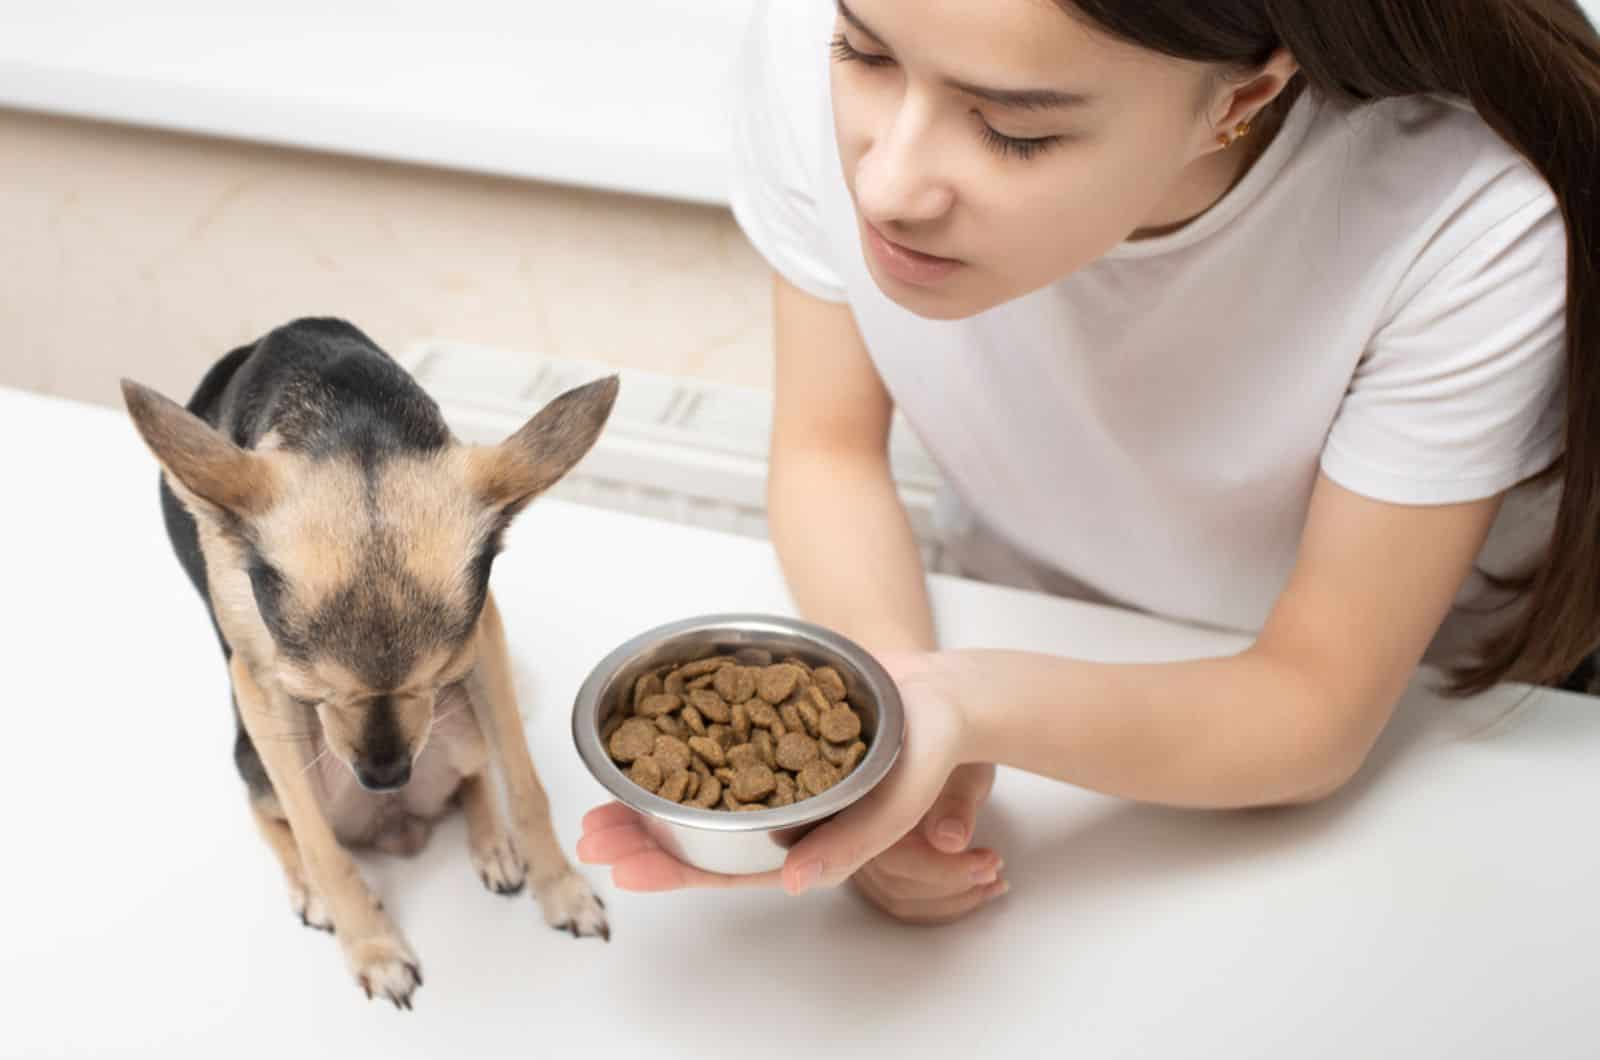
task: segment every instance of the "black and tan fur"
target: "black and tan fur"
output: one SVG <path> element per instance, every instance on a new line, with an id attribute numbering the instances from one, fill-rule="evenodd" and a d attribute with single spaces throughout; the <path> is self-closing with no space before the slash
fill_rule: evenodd
<path id="1" fill-rule="evenodd" d="M 514 514 L 563 476 L 594 444 L 618 392 L 615 377 L 561 395 L 499 447 L 466 446 L 450 436 L 436 405 L 409 375 L 356 328 L 339 320 L 305 318 L 225 356 L 206 376 L 186 409 L 137 383 L 124 382 L 125 400 L 139 431 L 162 465 L 161 502 L 173 548 L 208 607 L 229 667 L 238 729 L 234 753 L 257 825 L 283 866 L 294 910 L 306 924 L 334 931 L 361 988 L 407 1008 L 421 979 L 417 958 L 364 881 L 346 848 L 368 846 L 403 855 L 421 850 L 437 817 L 457 803 L 467 818 L 471 859 L 487 887 L 512 894 L 529 882 L 548 923 L 575 935 L 609 936 L 602 905 L 560 851 L 515 703 L 504 631 L 487 581 L 503 532 Z M 499 768 L 511 812 L 504 822 L 490 767 Z"/>

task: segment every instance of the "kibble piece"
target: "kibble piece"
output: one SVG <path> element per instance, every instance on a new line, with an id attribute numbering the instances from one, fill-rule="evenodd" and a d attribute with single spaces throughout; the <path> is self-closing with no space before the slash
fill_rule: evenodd
<path id="1" fill-rule="evenodd" d="M 743 666 L 730 666 L 718 671 L 713 686 L 718 694 L 731 703 L 741 703 L 750 699 L 756 692 L 756 679 L 751 668 Z"/>
<path id="2" fill-rule="evenodd" d="M 655 725 L 663 734 L 674 737 L 681 738 L 685 736 L 686 728 L 678 716 L 671 714 L 665 714 L 655 718 Z"/>
<path id="3" fill-rule="evenodd" d="M 689 693 L 688 701 L 703 717 L 713 722 L 726 723 L 731 720 L 731 707 L 718 693 L 708 689 L 700 689 Z"/>
<path id="4" fill-rule="evenodd" d="M 702 779 L 699 773 L 690 770 L 686 772 L 687 779 L 685 791 L 683 797 L 678 801 L 687 802 L 693 799 L 697 796 Z"/>
<path id="5" fill-rule="evenodd" d="M 707 727 L 702 715 L 695 706 L 685 706 L 681 712 L 680 717 L 686 728 L 696 735 L 707 735 Z"/>
<path id="6" fill-rule="evenodd" d="M 778 768 L 775 754 L 776 744 L 769 732 L 763 729 L 758 729 L 754 733 L 751 741 L 756 748 L 762 762 L 770 768 Z"/>
<path id="7" fill-rule="evenodd" d="M 796 800 L 796 788 L 792 778 L 787 774 L 779 774 L 776 779 L 775 790 L 765 804 L 770 808 L 778 808 L 793 805 Z M 787 780 L 787 785 L 783 784 Z"/>
<path id="8" fill-rule="evenodd" d="M 845 760 L 848 753 L 849 745 L 840 743 L 836 744 L 826 740 L 819 741 L 821 752 L 821 757 L 826 761 L 837 766 L 841 766 Z"/>
<path id="9" fill-rule="evenodd" d="M 725 787 L 731 786 L 737 774 L 735 770 L 730 767 L 722 767 L 715 770 L 714 774 L 717 779 L 722 782 Z"/>
<path id="10" fill-rule="evenodd" d="M 750 701 L 746 706 L 750 718 L 753 725 L 769 729 L 774 722 L 778 721 L 778 713 L 774 706 L 760 699 Z"/>
<path id="11" fill-rule="evenodd" d="M 733 661 L 743 666 L 750 667 L 767 667 L 773 662 L 773 654 L 769 650 L 751 647 L 738 649 L 733 657 Z"/>
<path id="12" fill-rule="evenodd" d="M 632 700 L 632 707 L 636 711 L 643 700 L 650 696 L 664 692 L 664 688 L 661 676 L 655 672 L 650 672 L 639 678 L 635 685 Z"/>
<path id="13" fill-rule="evenodd" d="M 694 678 L 713 673 L 719 669 L 732 664 L 730 660 L 723 657 L 710 657 L 685 664 L 678 669 L 686 679 Z"/>
<path id="14" fill-rule="evenodd" d="M 796 706 L 796 710 L 800 717 L 806 732 L 813 737 L 817 737 L 820 733 L 820 725 L 821 713 L 808 698 L 799 702 Z"/>
<path id="15" fill-rule="evenodd" d="M 793 771 L 798 771 L 819 758 L 819 749 L 815 741 L 799 732 L 792 732 L 784 735 L 778 742 L 775 749 L 775 756 L 780 767 Z"/>
<path id="16" fill-rule="evenodd" d="M 742 743 L 748 741 L 752 724 L 746 703 L 739 703 L 732 706 L 731 717 L 731 726 L 737 740 Z"/>
<path id="17" fill-rule="evenodd" d="M 735 796 L 730 788 L 726 785 L 724 785 L 721 804 L 724 809 L 730 811 L 737 811 L 742 809 L 743 805 Z"/>
<path id="18" fill-rule="evenodd" d="M 730 726 L 724 725 L 713 725 L 708 728 L 708 733 L 722 745 L 725 751 L 737 742 Z"/>
<path id="19" fill-rule="evenodd" d="M 688 770 L 692 755 L 689 746 L 681 740 L 667 735 L 661 735 L 656 738 L 652 755 L 661 765 L 668 775 L 680 770 Z"/>
<path id="20" fill-rule="evenodd" d="M 688 741 L 688 745 L 692 752 L 697 755 L 713 768 L 724 766 L 726 762 L 725 752 L 721 744 L 709 737 L 693 737 Z"/>
<path id="21" fill-rule="evenodd" d="M 680 671 L 673 671 L 666 676 L 663 683 L 663 691 L 668 694 L 681 695 L 685 692 L 686 680 Z"/>
<path id="22" fill-rule="evenodd" d="M 625 764 L 653 751 L 655 738 L 659 734 L 652 722 L 639 718 L 629 718 L 613 734 L 608 744 L 608 748 L 613 758 Z"/>
<path id="23" fill-rule="evenodd" d="M 609 746 L 611 737 L 626 719 L 626 716 L 619 712 L 613 712 L 601 728 L 600 738 L 603 745 Z"/>
<path id="24" fill-rule="evenodd" d="M 650 754 L 638 758 L 634 761 L 628 775 L 632 781 L 651 793 L 655 793 L 661 788 L 663 781 L 663 771 L 660 764 Z"/>
<path id="25" fill-rule="evenodd" d="M 664 693 L 646 697 L 640 704 L 637 710 L 638 716 L 646 718 L 654 718 L 678 710 L 682 705 L 682 700 L 679 695 Z"/>
<path id="26" fill-rule="evenodd" d="M 676 803 L 682 802 L 688 791 L 690 781 L 695 775 L 685 770 L 679 770 L 669 774 L 663 782 L 657 793 L 660 797 Z"/>
<path id="27" fill-rule="evenodd" d="M 715 777 L 703 777 L 698 791 L 691 805 L 709 809 L 718 803 L 722 794 L 722 785 Z"/>
<path id="28" fill-rule="evenodd" d="M 805 698 L 820 714 L 824 714 L 834 706 L 818 686 L 812 685 L 806 689 Z"/>
<path id="29" fill-rule="evenodd" d="M 761 763 L 757 762 L 737 770 L 733 783 L 733 790 L 736 798 L 743 802 L 752 802 L 764 799 L 776 790 L 776 778 L 772 770 Z"/>
<path id="30" fill-rule="evenodd" d="M 714 674 L 706 674 L 686 682 L 686 690 L 691 691 L 700 690 L 709 688 L 712 684 L 714 680 Z"/>
<path id="31" fill-rule="evenodd" d="M 856 767 L 864 756 L 866 751 L 866 746 L 864 742 L 858 740 L 851 744 L 846 753 L 844 760 L 840 765 L 841 775 L 846 775 Z"/>
<path id="32" fill-rule="evenodd" d="M 711 769 L 699 755 L 693 755 L 691 762 L 691 769 L 695 774 L 703 779 L 712 777 Z"/>
<path id="33" fill-rule="evenodd" d="M 736 770 L 742 769 L 754 764 L 762 764 L 759 750 L 752 743 L 741 743 L 729 748 L 726 752 L 726 758 L 730 767 Z"/>
<path id="34" fill-rule="evenodd" d="M 821 735 L 833 743 L 848 743 L 855 740 L 861 733 L 860 717 L 848 706 L 842 705 L 830 708 L 821 718 Z"/>
<path id="35" fill-rule="evenodd" d="M 799 712 L 797 705 L 793 703 L 785 703 L 779 710 L 782 721 L 788 732 L 799 732 L 804 726 L 803 719 Z"/>
<path id="36" fill-rule="evenodd" d="M 799 669 L 807 680 L 811 677 L 813 670 L 811 666 L 797 657 L 789 656 L 782 660 L 783 664 L 791 665 Z"/>
<path id="37" fill-rule="evenodd" d="M 750 804 L 743 804 L 738 807 L 738 812 L 750 812 L 762 810 L 768 807 L 763 803 L 754 803 Z"/>
<path id="38" fill-rule="evenodd" d="M 804 674 L 796 667 L 789 664 L 781 664 L 764 668 L 759 674 L 757 691 L 761 700 L 773 705 L 781 703 L 791 695 Z"/>
<path id="39" fill-rule="evenodd" d="M 820 795 L 838 782 L 839 776 L 835 768 L 826 762 L 819 759 L 807 764 L 797 775 L 797 781 L 800 788 L 813 795 Z"/>
<path id="40" fill-rule="evenodd" d="M 815 684 L 831 702 L 842 702 L 846 697 L 846 689 L 844 681 L 836 669 L 830 666 L 824 666 L 816 669 L 813 674 Z"/>

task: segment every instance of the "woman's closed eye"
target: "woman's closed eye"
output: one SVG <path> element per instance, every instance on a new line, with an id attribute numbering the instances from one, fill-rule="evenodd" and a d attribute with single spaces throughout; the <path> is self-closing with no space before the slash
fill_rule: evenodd
<path id="1" fill-rule="evenodd" d="M 978 122 L 980 138 L 984 145 L 1004 158 L 1029 159 L 1067 139 L 1061 135 L 1051 135 L 1039 137 L 1017 137 L 1004 134 L 993 127 L 979 110 L 971 111 Z M 840 32 L 831 41 L 831 52 L 835 61 L 843 63 L 860 63 L 868 67 L 879 68 L 896 65 L 893 57 L 883 54 L 867 52 L 851 44 L 845 33 Z"/>

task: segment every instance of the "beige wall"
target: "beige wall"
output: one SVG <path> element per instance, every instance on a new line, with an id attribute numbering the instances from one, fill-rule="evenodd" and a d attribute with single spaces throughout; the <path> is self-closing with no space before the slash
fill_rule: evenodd
<path id="1" fill-rule="evenodd" d="M 211 360 L 296 315 L 329 314 L 348 317 L 394 353 L 421 339 L 445 338 L 756 385 L 770 384 L 770 317 L 766 269 L 724 210 L 33 115 L 0 109 L 0 383 L 101 402 L 116 402 L 116 378 L 125 374 L 185 398 Z"/>

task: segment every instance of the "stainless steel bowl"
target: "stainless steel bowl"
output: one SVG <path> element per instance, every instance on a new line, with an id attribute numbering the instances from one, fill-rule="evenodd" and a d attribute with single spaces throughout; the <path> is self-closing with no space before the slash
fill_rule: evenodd
<path id="1" fill-rule="evenodd" d="M 788 848 L 810 829 L 860 799 L 886 776 L 902 746 L 904 718 L 902 703 L 891 677 L 866 651 L 844 637 L 813 624 L 782 617 L 754 614 L 722 614 L 687 619 L 651 629 L 621 645 L 595 667 L 576 697 L 571 728 L 578 751 L 595 778 L 618 799 L 641 815 L 645 829 L 662 848 L 684 862 L 707 871 L 728 874 L 758 873 L 780 868 Z M 601 745 L 600 729 L 645 672 L 658 667 L 744 649 L 767 650 L 779 659 L 792 655 L 813 666 L 832 665 L 844 680 L 848 699 L 860 715 L 868 751 L 857 768 L 830 790 L 786 807 L 737 813 L 683 806 L 653 795 L 632 782 Z"/>

